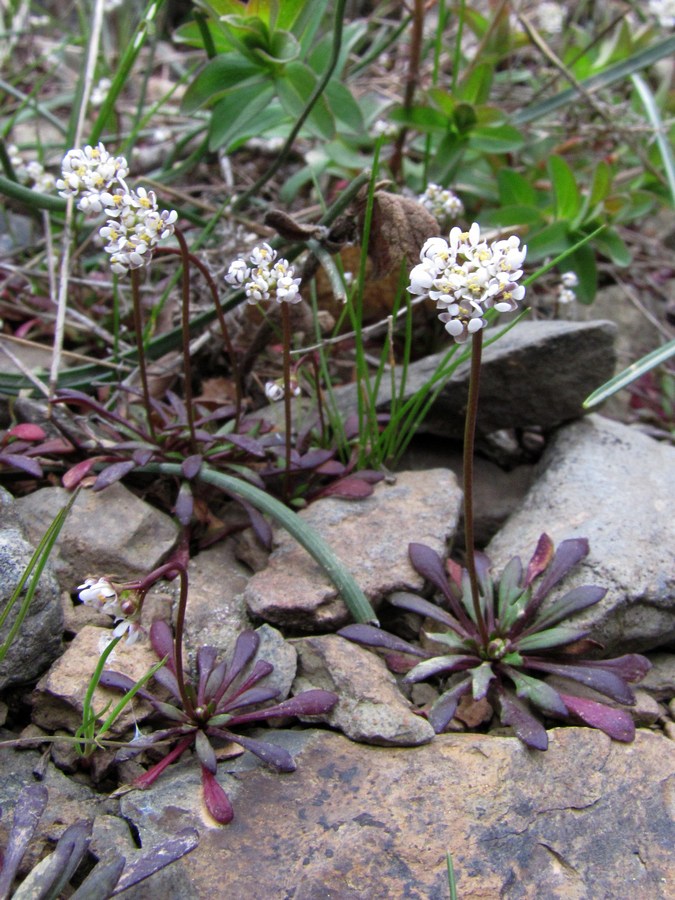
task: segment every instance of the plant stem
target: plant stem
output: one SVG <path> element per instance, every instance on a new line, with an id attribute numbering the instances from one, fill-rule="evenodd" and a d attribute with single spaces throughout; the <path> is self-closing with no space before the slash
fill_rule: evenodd
<path id="1" fill-rule="evenodd" d="M 481 607 L 475 561 L 474 546 L 474 516 L 473 499 L 474 471 L 473 464 L 482 353 L 482 329 L 472 335 L 472 344 L 471 365 L 464 436 L 463 459 L 464 522 L 466 565 L 470 583 L 474 611 L 483 646 L 488 646 L 488 633 Z"/>
<path id="2" fill-rule="evenodd" d="M 141 381 L 143 397 L 149 431 L 153 441 L 157 441 L 153 419 L 153 413 L 148 383 L 143 335 L 143 329 L 140 290 L 140 278 L 138 269 L 131 269 L 131 278 L 133 313 L 139 372 Z"/>
<path id="3" fill-rule="evenodd" d="M 288 502 L 290 489 L 291 446 L 292 442 L 292 418 L 291 365 L 290 352 L 291 332 L 290 311 L 288 303 L 282 302 L 281 314 L 283 333 L 283 365 L 284 399 L 285 439 L 285 462 L 284 485 L 284 498 Z"/>
<path id="4" fill-rule="evenodd" d="M 425 0 L 414 0 L 414 4 L 407 73 L 404 91 L 403 109 L 408 114 L 412 108 L 413 102 L 420 75 L 420 64 L 422 47 L 425 12 Z M 394 178 L 398 179 L 401 171 L 403 156 L 403 149 L 407 133 L 405 126 L 399 132 L 389 165 Z"/>
<path id="5" fill-rule="evenodd" d="M 183 365 L 184 369 L 184 402 L 186 411 L 191 444 L 193 452 L 197 452 L 197 444 L 195 434 L 190 351 L 190 284 L 189 275 L 190 253 L 185 238 L 179 228 L 175 228 L 174 232 L 180 247 L 182 259 L 182 276 L 181 281 L 182 295 L 181 310 Z"/>
<path id="6" fill-rule="evenodd" d="M 180 591 L 175 630 L 174 649 L 175 674 L 183 707 L 186 713 L 191 718 L 194 714 L 194 707 L 186 689 L 185 683 L 183 661 L 183 640 L 185 617 L 188 595 L 188 578 L 186 568 L 181 566 L 177 568 L 180 580 Z"/>

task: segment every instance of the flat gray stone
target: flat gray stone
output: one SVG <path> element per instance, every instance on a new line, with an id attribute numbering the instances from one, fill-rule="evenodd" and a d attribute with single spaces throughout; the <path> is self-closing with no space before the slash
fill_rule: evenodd
<path id="1" fill-rule="evenodd" d="M 584 322 L 546 321 L 523 321 L 483 351 L 477 428 L 478 434 L 487 434 L 501 429 L 539 427 L 548 429 L 585 414 L 581 404 L 589 394 L 614 374 L 616 325 L 607 321 Z M 439 394 L 418 431 L 456 439 L 462 439 L 467 398 L 470 364 L 468 360 L 460 365 Z M 445 352 L 431 355 L 409 365 L 406 378 L 406 399 L 427 384 L 444 356 Z M 355 387 L 347 386 L 335 391 L 337 405 L 344 413 L 355 408 Z M 378 398 L 377 411 L 387 411 L 391 397 L 390 381 L 383 378 Z M 459 347 L 455 359 L 464 351 Z M 493 335 L 486 330 L 486 340 Z"/>
<path id="2" fill-rule="evenodd" d="M 675 642 L 675 569 L 673 551 L 675 544 L 675 447 L 655 441 L 638 430 L 594 414 L 559 431 L 541 461 L 540 474 L 519 509 L 485 549 L 497 574 L 514 554 L 528 561 L 542 532 L 549 534 L 556 545 L 568 537 L 587 537 L 591 551 L 584 561 L 566 578 L 560 590 L 566 591 L 581 584 L 597 584 L 609 589 L 604 599 L 573 619 L 591 630 L 590 636 L 604 645 L 608 655 L 654 649 Z"/>

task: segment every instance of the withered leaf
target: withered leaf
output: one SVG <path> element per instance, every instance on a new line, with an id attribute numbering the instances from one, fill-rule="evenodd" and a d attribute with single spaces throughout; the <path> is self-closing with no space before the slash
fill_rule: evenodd
<path id="1" fill-rule="evenodd" d="M 414 199 L 395 194 L 382 190 L 376 190 L 373 199 L 373 208 L 368 247 L 368 252 L 373 264 L 373 277 L 381 278 L 399 269 L 404 259 L 412 266 L 418 261 L 420 251 L 426 239 L 440 234 L 440 227 L 434 216 Z M 362 233 L 365 216 L 367 193 L 358 198 L 359 227 Z"/>

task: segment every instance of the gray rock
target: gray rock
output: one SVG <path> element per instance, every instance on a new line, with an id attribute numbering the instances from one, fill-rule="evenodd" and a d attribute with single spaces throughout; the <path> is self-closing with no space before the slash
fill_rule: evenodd
<path id="1" fill-rule="evenodd" d="M 62 530 L 54 555 L 54 567 L 63 589 L 71 592 L 89 575 L 113 574 L 122 580 L 136 578 L 151 571 L 167 556 L 176 542 L 177 528 L 168 516 L 145 503 L 120 483 L 116 483 L 100 492 L 82 491 L 74 504 Z M 58 487 L 46 487 L 17 500 L 17 510 L 30 541 L 41 534 L 71 496 L 70 492 Z"/>
<path id="2" fill-rule="evenodd" d="M 655 699 L 668 702 L 675 698 L 675 653 L 661 652 L 647 654 L 652 667 L 640 684 L 642 688 L 650 693 Z"/>
<path id="3" fill-rule="evenodd" d="M 550 748 L 545 754 L 526 749 L 517 739 L 473 734 L 441 735 L 431 744 L 406 750 L 355 744 L 335 733 L 312 730 L 287 733 L 298 770 L 279 776 L 247 755 L 220 765 L 218 776 L 234 800 L 235 820 L 227 828 L 206 828 L 201 818 L 198 765 L 170 767 L 150 791 L 130 793 L 122 799 L 123 814 L 138 827 L 141 837 L 169 834 L 188 824 L 201 830 L 200 846 L 183 860 L 196 897 L 221 897 L 224 870 L 227 874 L 227 896 L 233 900 L 256 897 L 347 900 L 405 898 L 440 900 L 448 896 L 446 853 L 452 853 L 459 897 L 534 900 L 545 898 L 610 898 L 624 896 L 628 884 L 633 896 L 661 900 L 672 897 L 675 860 L 672 851 L 673 820 L 672 795 L 675 761 L 671 743 L 662 735 L 639 731 L 634 745 L 614 744 L 606 735 L 588 728 L 561 728 L 550 731 Z M 283 733 L 275 731 L 271 739 L 281 741 Z M 191 790 L 184 789 L 189 771 Z"/>
<path id="4" fill-rule="evenodd" d="M 560 430 L 541 462 L 540 475 L 521 506 L 486 549 L 497 574 L 514 554 L 528 560 L 542 531 L 548 533 L 556 544 L 569 537 L 587 537 L 591 552 L 560 586 L 565 591 L 581 584 L 598 584 L 609 589 L 604 600 L 575 617 L 575 621 L 591 630 L 590 636 L 604 645 L 608 654 L 654 649 L 675 641 L 675 570 L 672 552 L 675 541 L 675 447 L 654 441 L 637 430 L 595 415 Z"/>
<path id="5" fill-rule="evenodd" d="M 586 323 L 553 321 L 523 321 L 484 350 L 481 370 L 480 399 L 477 427 L 479 435 L 503 429 L 538 426 L 549 429 L 583 414 L 582 402 L 591 392 L 614 374 L 616 326 L 612 322 L 596 321 Z M 470 365 L 468 361 L 460 366 L 444 387 L 418 430 L 443 437 L 461 438 L 463 434 Z M 432 355 L 411 364 L 407 370 L 406 399 L 427 384 L 446 352 Z M 335 391 L 338 407 L 345 412 L 355 408 L 355 387 L 348 386 Z M 390 381 L 383 378 L 378 401 L 378 411 L 386 411 L 390 401 Z"/>
<path id="6" fill-rule="evenodd" d="M 221 656 L 226 656 L 232 649 L 237 636 L 241 631 L 251 627 L 242 595 L 248 581 L 249 573 L 235 558 L 232 541 L 224 541 L 203 551 L 190 561 L 188 570 L 189 590 L 185 634 L 185 639 L 189 655 L 193 658 L 197 648 L 202 645 L 209 645 L 217 648 Z"/>
<path id="7" fill-rule="evenodd" d="M 285 640 L 281 632 L 267 624 L 263 624 L 256 630 L 260 639 L 260 643 L 255 657 L 251 664 L 252 667 L 259 659 L 269 662 L 274 666 L 274 670 L 266 678 L 263 684 L 276 687 L 280 693 L 274 702 L 280 702 L 289 696 L 297 671 L 297 651 L 291 643 Z"/>
<path id="8" fill-rule="evenodd" d="M 428 720 L 414 713 L 411 705 L 400 692 L 395 678 L 388 670 L 383 660 L 367 650 L 337 635 L 327 635 L 297 639 L 294 643 L 299 657 L 298 675 L 294 685 L 294 693 L 316 688 L 337 692 L 339 699 L 333 710 L 321 717 L 313 717 L 314 720 L 324 721 L 343 732 L 351 739 L 377 745 L 414 746 L 429 742 L 435 734 Z"/>
<path id="9" fill-rule="evenodd" d="M 45 567 L 24 619 L 4 658 L 0 663 L 0 689 L 16 684 L 29 682 L 41 674 L 60 653 L 63 630 L 63 617 L 59 588 L 50 559 Z M 16 503 L 10 493 L 0 487 L 0 614 L 5 610 L 33 555 L 35 547 L 25 539 L 16 511 Z M 0 630 L 0 644 L 4 643 L 17 620 L 22 602 L 26 595 L 23 590 Z M 40 532 L 36 537 L 36 544 L 43 537 Z"/>
<path id="10" fill-rule="evenodd" d="M 408 542 L 421 540 L 442 553 L 456 526 L 462 497 L 453 473 L 443 469 L 429 472 L 405 472 L 397 475 L 395 484 L 379 483 L 371 497 L 355 502 L 334 498 L 320 499 L 298 514 L 324 538 L 374 605 L 394 590 L 421 588 L 423 579 L 413 570 L 408 558 Z M 276 546 L 267 568 L 253 575 L 244 592 L 244 597 L 251 613 L 272 623 L 308 631 L 333 629 L 350 622 L 350 614 L 332 584 L 313 558 L 281 529 L 275 533 Z"/>

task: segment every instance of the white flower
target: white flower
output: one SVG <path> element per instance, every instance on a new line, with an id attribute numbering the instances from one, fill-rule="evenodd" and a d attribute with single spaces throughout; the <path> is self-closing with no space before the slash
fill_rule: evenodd
<path id="1" fill-rule="evenodd" d="M 564 287 L 572 289 L 578 286 L 579 280 L 577 274 L 573 271 L 567 271 L 561 275 L 560 281 Z"/>
<path id="2" fill-rule="evenodd" d="M 37 160 L 25 161 L 15 144 L 9 144 L 6 149 L 9 159 L 19 182 L 26 185 L 39 192 L 48 193 L 54 191 L 56 181 L 53 175 L 45 170 L 43 165 Z"/>
<path id="3" fill-rule="evenodd" d="M 551 34 L 557 34 L 562 32 L 564 23 L 564 5 L 558 2 L 549 2 L 549 0 L 545 0 L 536 7 L 536 18 L 538 26 L 542 31 Z"/>
<path id="4" fill-rule="evenodd" d="M 249 278 L 251 273 L 251 269 L 243 259 L 235 259 L 230 265 L 227 273 L 225 276 L 225 281 L 231 285 L 236 286 L 242 286 Z"/>
<path id="5" fill-rule="evenodd" d="M 146 191 L 143 187 L 130 191 L 117 191 L 112 195 L 100 195 L 105 201 L 110 196 L 114 202 L 114 209 L 105 208 L 117 218 L 110 219 L 99 231 L 99 236 L 107 242 L 104 248 L 111 256 L 111 270 L 117 274 L 124 274 L 129 270 L 148 265 L 157 243 L 173 234 L 177 215 L 176 211 L 158 210 L 156 196 L 153 191 Z"/>
<path id="6" fill-rule="evenodd" d="M 105 578 L 87 578 L 84 583 L 77 588 L 79 598 L 82 603 L 110 615 L 117 615 L 120 610 L 118 599 L 118 593 L 109 580 Z"/>
<path id="7" fill-rule="evenodd" d="M 67 152 L 62 162 L 62 178 L 56 181 L 56 187 L 62 197 L 79 197 L 88 192 L 100 193 L 108 191 L 119 183 L 125 188 L 124 180 L 129 170 L 125 157 L 112 157 L 101 142 L 96 147 L 88 146 L 82 149 L 72 149 Z"/>
<path id="8" fill-rule="evenodd" d="M 284 398 L 284 389 L 282 384 L 274 381 L 267 381 L 264 387 L 266 398 L 272 402 L 278 402 Z"/>
<path id="9" fill-rule="evenodd" d="M 297 303 L 302 299 L 299 290 L 301 279 L 295 276 L 294 268 L 284 258 L 276 259 L 276 252 L 269 244 L 262 244 L 251 252 L 248 263 L 242 259 L 237 259 L 232 262 L 225 277 L 226 282 L 236 287 L 244 285 L 247 301 L 253 304 L 272 299 L 279 303 Z"/>
<path id="10" fill-rule="evenodd" d="M 102 105 L 112 85 L 112 81 L 106 77 L 102 77 L 92 89 L 90 97 L 90 102 L 93 107 L 98 107 Z"/>
<path id="11" fill-rule="evenodd" d="M 442 226 L 446 226 L 458 219 L 464 213 L 464 206 L 461 200 L 451 190 L 445 189 L 434 183 L 429 183 L 423 193 L 418 197 L 418 201 L 437 219 Z"/>
<path id="12" fill-rule="evenodd" d="M 420 253 L 420 263 L 411 270 L 408 292 L 422 296 L 427 295 L 436 302 L 446 329 L 457 342 L 462 342 L 487 324 L 483 314 L 492 308 L 499 312 L 515 311 L 525 295 L 525 288 L 517 283 L 523 273 L 522 267 L 526 253 L 526 247 L 521 247 L 519 238 L 515 235 L 489 244 L 482 236 L 478 223 L 473 223 L 467 232 L 456 226 L 451 229 L 447 241 L 441 238 L 432 238 L 426 241 Z"/>

